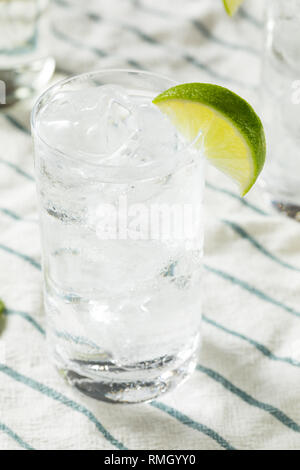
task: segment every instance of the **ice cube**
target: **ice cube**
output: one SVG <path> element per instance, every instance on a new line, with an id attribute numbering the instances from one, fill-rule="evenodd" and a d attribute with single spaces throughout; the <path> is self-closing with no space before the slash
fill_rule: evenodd
<path id="1" fill-rule="evenodd" d="M 172 154 L 177 148 L 179 142 L 177 133 L 167 117 L 161 114 L 154 105 L 146 103 L 136 107 L 136 113 L 139 131 L 139 146 L 134 156 L 134 165 L 143 165 L 159 161 L 164 162 L 168 159 L 172 158 Z"/>
<path id="2" fill-rule="evenodd" d="M 182 163 L 183 155 L 188 144 L 178 133 L 167 117 L 162 114 L 151 102 L 151 98 L 140 95 L 138 91 L 132 90 L 128 92 L 119 85 L 100 85 L 82 90 L 68 90 L 58 93 L 41 112 L 40 131 L 45 140 L 55 148 L 79 158 L 98 164 L 122 168 L 124 178 L 132 179 L 132 168 L 139 170 L 139 175 L 143 176 L 144 167 L 148 176 L 166 176 Z"/>
<path id="3" fill-rule="evenodd" d="M 109 156 L 116 151 L 128 140 L 134 132 L 136 127 L 132 106 L 129 97 L 121 87 L 113 85 L 103 85 L 98 87 L 82 90 L 68 90 L 57 94 L 54 98 L 44 109 L 41 116 L 40 132 L 51 145 L 62 151 L 75 154 L 94 154 L 94 158 Z"/>

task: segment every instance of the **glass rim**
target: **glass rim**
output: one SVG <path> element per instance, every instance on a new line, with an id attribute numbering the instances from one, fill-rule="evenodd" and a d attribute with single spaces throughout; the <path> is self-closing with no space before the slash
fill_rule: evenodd
<path id="1" fill-rule="evenodd" d="M 62 79 L 58 81 L 44 91 L 37 99 L 32 109 L 30 121 L 32 133 L 33 137 L 38 139 L 44 146 L 57 156 L 63 159 L 66 159 L 76 163 L 81 163 L 88 167 L 100 170 L 119 170 L 124 167 L 117 165 L 109 165 L 85 159 L 84 156 L 92 155 L 94 158 L 97 153 L 84 152 L 79 156 L 74 157 L 70 152 L 63 151 L 48 143 L 46 139 L 41 136 L 37 128 L 37 120 L 40 106 L 43 101 L 49 97 L 54 95 L 56 91 L 59 91 L 63 86 L 76 80 L 92 78 L 104 74 L 112 74 L 114 73 L 119 74 L 126 73 L 124 74 L 142 75 L 142 76 L 164 80 L 169 82 L 170 86 L 175 86 L 180 82 L 177 82 L 164 75 L 137 69 L 130 69 L 103 69 L 70 76 Z M 134 168 L 144 172 L 148 170 L 144 167 Z M 148 179 L 145 175 L 142 179 Z M 99 153 L 99 157 L 104 154 Z"/>

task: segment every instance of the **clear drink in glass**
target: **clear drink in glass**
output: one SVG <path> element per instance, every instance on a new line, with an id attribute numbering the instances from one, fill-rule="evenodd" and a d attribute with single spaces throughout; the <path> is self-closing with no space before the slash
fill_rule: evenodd
<path id="1" fill-rule="evenodd" d="M 261 89 L 263 119 L 267 135 L 269 153 L 263 175 L 263 186 L 269 195 L 273 205 L 278 209 L 300 220 L 300 0 L 268 0 L 267 5 L 266 32 L 266 44 L 263 63 Z"/>
<path id="2" fill-rule="evenodd" d="M 33 111 L 32 123 L 35 146 L 35 164 L 40 214 L 43 260 L 45 309 L 47 316 L 47 335 L 51 357 L 68 382 L 86 394 L 101 400 L 130 403 L 150 400 L 185 380 L 195 368 L 200 342 L 201 306 L 201 263 L 203 240 L 203 161 L 198 151 L 184 141 L 167 119 L 151 102 L 156 95 L 174 84 L 169 80 L 152 74 L 132 71 L 104 71 L 71 78 L 53 87 L 40 98 Z"/>

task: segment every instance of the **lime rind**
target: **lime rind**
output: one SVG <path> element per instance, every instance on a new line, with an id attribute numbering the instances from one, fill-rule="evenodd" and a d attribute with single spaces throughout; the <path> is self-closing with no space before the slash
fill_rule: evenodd
<path id="1" fill-rule="evenodd" d="M 5 306 L 4 302 L 0 299 L 0 318 L 1 316 L 5 311 Z"/>

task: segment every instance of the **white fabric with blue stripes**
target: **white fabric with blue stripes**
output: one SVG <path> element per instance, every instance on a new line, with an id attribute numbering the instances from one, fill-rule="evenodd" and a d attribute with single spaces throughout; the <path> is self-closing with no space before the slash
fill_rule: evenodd
<path id="1" fill-rule="evenodd" d="M 0 110 L 0 296 L 8 306 L 0 326 L 0 449 L 300 449 L 300 225 L 271 211 L 259 190 L 255 188 L 245 200 L 240 199 L 231 183 L 213 170 L 208 169 L 206 199 L 206 247 L 204 282 L 203 346 L 197 370 L 189 381 L 172 393 L 150 404 L 126 407 L 106 404 L 84 397 L 66 386 L 48 361 L 45 340 L 45 323 L 42 300 L 39 239 L 33 171 L 33 152 L 29 129 L 29 113 L 33 102 L 28 101 Z M 52 24 L 52 43 L 60 75 L 93 69 L 131 67 L 162 73 L 181 82 L 208 81 L 230 87 L 256 105 L 262 35 L 262 0 L 248 0 L 235 19 L 228 19 L 219 0 L 132 0 L 88 1 L 55 0 L 53 7 L 56 18 L 70 17 L 69 21 L 54 20 Z M 75 5 L 83 4 L 85 9 L 78 30 Z"/>

